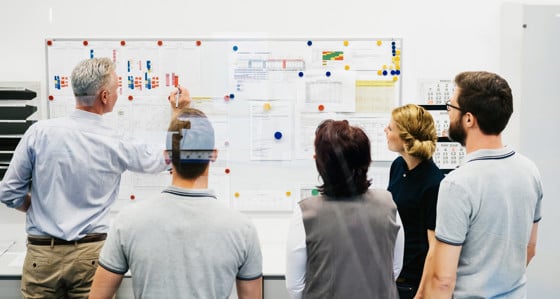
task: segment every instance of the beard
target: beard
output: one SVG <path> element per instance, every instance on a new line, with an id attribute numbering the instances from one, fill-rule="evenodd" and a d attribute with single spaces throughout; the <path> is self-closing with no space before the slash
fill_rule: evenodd
<path id="1" fill-rule="evenodd" d="M 462 118 L 458 118 L 457 121 L 450 123 L 449 129 L 448 132 L 448 136 L 451 140 L 459 143 L 463 146 L 465 146 L 466 132 L 463 125 L 462 124 Z"/>

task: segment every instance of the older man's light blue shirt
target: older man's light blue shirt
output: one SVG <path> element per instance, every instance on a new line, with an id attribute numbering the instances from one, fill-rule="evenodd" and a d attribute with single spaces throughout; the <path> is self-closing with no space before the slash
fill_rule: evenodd
<path id="1" fill-rule="evenodd" d="M 30 127 L 22 138 L 15 151 L 9 167 L 0 185 L 0 201 L 9 207 L 16 208 L 22 205 L 30 183 L 32 203 L 27 212 L 26 231 L 32 235 L 46 235 L 68 240 L 80 239 L 89 233 L 103 233 L 108 231 L 109 220 L 107 216 L 111 205 L 117 199 L 122 172 L 127 171 L 155 173 L 163 171 L 168 167 L 162 150 L 153 150 L 144 144 L 126 139 L 117 133 L 115 128 L 109 127 L 103 120 L 102 116 L 80 110 L 76 110 L 67 117 L 40 121 Z"/>

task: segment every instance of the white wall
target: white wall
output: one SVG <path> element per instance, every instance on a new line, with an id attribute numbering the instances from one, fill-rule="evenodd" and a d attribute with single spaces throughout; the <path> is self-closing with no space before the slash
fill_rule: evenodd
<path id="1" fill-rule="evenodd" d="M 92 1 L 60 0 L 5 0 L 0 3 L 0 81 L 41 81 L 42 95 L 46 94 L 45 38 L 102 38 L 166 37 L 257 36 L 282 37 L 344 37 L 395 36 L 403 38 L 403 102 L 417 102 L 417 80 L 426 78 L 439 79 L 452 79 L 456 73 L 466 70 L 486 70 L 500 73 L 500 11 L 503 0 L 480 0 L 460 1 L 438 0 L 412 1 L 398 0 L 384 1 L 346 0 L 342 1 L 316 0 L 287 0 L 275 2 L 259 0 L 219 1 L 166 0 L 154 1 L 139 0 L 133 1 L 104 0 Z M 287 215 L 253 215 L 259 224 L 263 236 L 286 234 Z M 539 260 L 537 255 L 528 280 L 549 281 L 545 276 L 551 274 L 550 267 L 558 267 L 558 261 Z M 516 110 L 510 126 L 505 135 L 505 142 L 518 149 L 520 141 L 518 111 Z M 530 298 L 542 298 L 538 289 L 530 287 Z M 550 284 L 550 288 L 560 297 L 560 287 Z M 546 240 L 549 230 L 542 232 L 539 237 Z M 6 208 L 0 208 L 0 219 L 6 212 Z M 47 116 L 43 106 L 41 117 Z M 275 248 L 280 253 L 284 248 Z M 537 1 L 523 1 L 530 4 Z M 547 217 L 554 217 L 551 212 Z"/>

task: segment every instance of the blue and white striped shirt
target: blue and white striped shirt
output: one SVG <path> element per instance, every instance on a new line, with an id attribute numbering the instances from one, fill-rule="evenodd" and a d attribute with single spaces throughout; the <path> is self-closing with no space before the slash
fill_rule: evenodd
<path id="1" fill-rule="evenodd" d="M 66 117 L 39 121 L 28 129 L 19 143 L 15 151 L 9 167 L 0 185 L 0 201 L 9 207 L 16 208 L 22 205 L 31 183 L 31 205 L 27 211 L 26 232 L 32 235 L 46 235 L 68 240 L 80 239 L 89 233 L 103 233 L 108 231 L 109 220 L 107 216 L 110 208 L 117 198 L 122 173 L 127 170 L 138 172 L 156 173 L 163 171 L 167 168 L 163 151 L 153 150 L 143 143 L 126 139 L 106 123 L 101 115 L 80 110 L 76 110 Z"/>

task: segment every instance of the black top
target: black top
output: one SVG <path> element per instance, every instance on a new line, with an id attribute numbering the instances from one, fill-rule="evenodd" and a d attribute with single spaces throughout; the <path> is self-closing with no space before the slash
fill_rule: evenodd
<path id="1" fill-rule="evenodd" d="M 435 230 L 436 220 L 436 208 L 439 185 L 444 176 L 440 169 L 436 166 L 432 159 L 426 160 L 421 163 L 410 172 L 404 159 L 401 156 L 394 160 L 391 166 L 388 190 L 392 193 L 393 199 L 397 206 L 400 217 L 404 227 L 405 237 L 405 246 L 403 263 L 403 267 L 399 276 L 409 282 L 418 285 L 421 279 L 426 255 L 429 247 L 427 236 L 427 230 Z"/>

